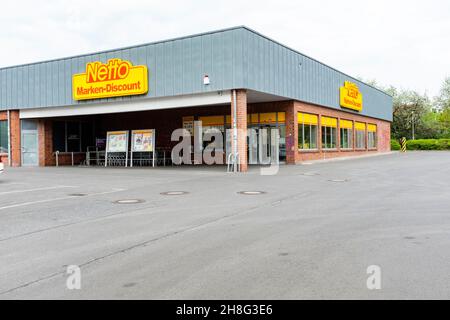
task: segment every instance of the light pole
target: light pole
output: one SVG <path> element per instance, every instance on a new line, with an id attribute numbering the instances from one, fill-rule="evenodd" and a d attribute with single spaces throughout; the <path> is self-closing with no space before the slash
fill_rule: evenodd
<path id="1" fill-rule="evenodd" d="M 412 111 L 411 114 L 412 130 L 412 140 L 415 140 L 415 126 L 414 111 Z"/>

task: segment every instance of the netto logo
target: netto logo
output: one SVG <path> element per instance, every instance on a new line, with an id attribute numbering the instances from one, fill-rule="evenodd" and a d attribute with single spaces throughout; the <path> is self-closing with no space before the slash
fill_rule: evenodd
<path id="1" fill-rule="evenodd" d="M 357 99 L 359 94 L 358 89 L 350 88 L 349 88 L 348 92 L 348 96 L 349 96 L 356 99 L 356 97 Z"/>
<path id="2" fill-rule="evenodd" d="M 107 81 L 115 80 L 124 79 L 128 76 L 131 66 L 129 62 L 118 59 L 110 59 L 106 65 L 100 62 L 92 62 L 87 64 L 86 69 L 86 82 L 91 83 Z"/>

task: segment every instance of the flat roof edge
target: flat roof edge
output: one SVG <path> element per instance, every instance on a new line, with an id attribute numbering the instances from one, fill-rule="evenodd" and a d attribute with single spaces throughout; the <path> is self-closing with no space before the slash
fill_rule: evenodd
<path id="1" fill-rule="evenodd" d="M 270 41 L 291 51 L 308 58 L 320 64 L 345 76 L 362 83 L 367 86 L 376 90 L 392 98 L 392 95 L 376 87 L 358 79 L 316 59 L 286 45 L 244 25 L 240 25 L 232 27 L 220 29 L 206 32 L 193 34 L 189 35 L 151 42 L 111 49 L 64 57 L 45 60 L 35 62 L 27 63 L 4 67 L 0 67 L 0 71 L 3 70 L 11 69 L 40 64 L 66 60 L 71 59 L 84 57 L 92 55 L 102 54 L 116 51 L 137 48 L 145 46 L 168 42 L 203 36 L 218 33 L 241 29 L 247 30 L 247 31 L 257 35 Z"/>
<path id="2" fill-rule="evenodd" d="M 310 56 L 305 54 L 282 43 L 256 31 L 248 27 L 243 25 L 244 26 L 236 27 L 234 28 L 242 28 L 257 35 L 285 48 L 294 52 L 310 59 L 318 63 L 339 73 L 352 79 L 362 83 L 392 98 L 393 96 L 382 90 L 376 87 L 358 79 L 329 65 L 322 62 Z"/>

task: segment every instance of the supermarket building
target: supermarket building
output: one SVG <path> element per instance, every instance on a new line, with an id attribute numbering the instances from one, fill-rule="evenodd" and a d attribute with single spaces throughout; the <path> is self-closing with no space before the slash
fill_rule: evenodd
<path id="1" fill-rule="evenodd" d="M 0 69 L 0 161 L 13 166 L 54 166 L 57 160 L 59 165 L 85 163 L 89 148 L 101 149 L 108 132 L 153 129 L 154 149 L 158 155 L 170 151 L 177 142 L 171 140 L 172 131 L 181 127 L 192 131 L 193 121 L 202 121 L 203 129 L 214 128 L 224 132 L 228 129 L 238 128 L 231 140 L 242 170 L 246 171 L 249 164 L 257 164 L 258 160 L 250 159 L 246 133 L 247 129 L 277 129 L 279 133 L 279 160 L 290 165 L 309 160 L 387 152 L 390 148 L 390 126 L 392 119 L 392 97 L 384 92 L 268 38 L 246 27 L 241 26 L 233 28 L 114 50 L 4 68 Z"/>

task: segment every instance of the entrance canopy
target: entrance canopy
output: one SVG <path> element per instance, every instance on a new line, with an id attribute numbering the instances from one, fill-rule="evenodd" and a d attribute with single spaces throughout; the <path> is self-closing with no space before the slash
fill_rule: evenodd
<path id="1" fill-rule="evenodd" d="M 89 104 L 66 107 L 39 108 L 31 109 L 24 109 L 20 111 L 20 119 L 42 118 L 55 117 L 76 116 L 100 114 L 108 114 L 130 112 L 155 110 L 170 109 L 174 108 L 213 105 L 229 104 L 231 100 L 230 91 L 220 91 L 194 95 L 169 97 L 137 100 L 126 100 L 110 102 L 106 102 L 101 104 Z"/>
<path id="2" fill-rule="evenodd" d="M 20 110 L 20 119 L 31 119 L 57 117 L 76 116 L 133 112 L 168 109 L 188 107 L 194 107 L 220 105 L 231 104 L 231 91 L 215 91 L 202 94 L 189 95 L 137 100 L 138 99 L 117 101 L 92 104 L 87 103 L 82 105 L 58 107 L 25 109 Z M 247 90 L 247 103 L 253 103 L 270 102 L 288 100 L 288 98 L 277 96 L 255 91 Z"/>

